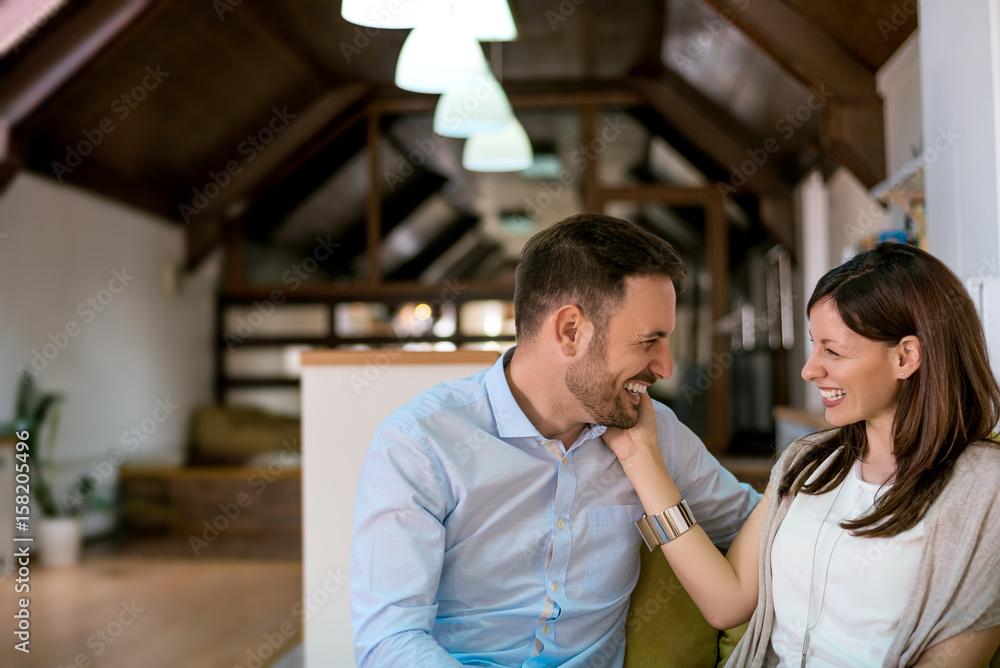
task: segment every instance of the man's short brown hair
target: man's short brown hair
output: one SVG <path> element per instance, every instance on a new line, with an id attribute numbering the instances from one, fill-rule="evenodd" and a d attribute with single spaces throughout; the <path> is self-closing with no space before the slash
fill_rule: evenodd
<path id="1" fill-rule="evenodd" d="M 516 273 L 514 297 L 516 335 L 519 343 L 532 341 L 549 313 L 567 304 L 574 304 L 594 323 L 598 336 L 602 335 L 625 298 L 625 279 L 630 276 L 662 276 L 670 278 L 679 294 L 682 289 L 686 271 L 682 260 L 673 247 L 666 241 L 630 222 L 609 216 L 593 214 L 579 214 L 567 218 L 534 235 L 524 246 Z"/>

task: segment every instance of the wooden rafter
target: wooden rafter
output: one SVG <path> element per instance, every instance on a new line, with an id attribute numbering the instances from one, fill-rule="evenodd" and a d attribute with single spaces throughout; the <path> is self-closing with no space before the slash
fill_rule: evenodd
<path id="1" fill-rule="evenodd" d="M 823 87 L 833 96 L 846 100 L 868 101 L 877 96 L 874 75 L 842 48 L 822 29 L 779 0 L 754 0 L 750 2 L 731 0 L 701 0 L 729 21 L 759 49 L 770 57 L 807 88 Z"/>
<path id="2" fill-rule="evenodd" d="M 743 126 L 734 118 L 700 93 L 678 75 L 665 69 L 658 78 L 633 77 L 626 82 L 669 124 L 686 137 L 700 150 L 733 175 L 729 183 L 735 190 L 762 193 L 784 193 L 790 191 L 790 184 L 782 177 L 777 164 L 788 158 L 779 153 L 768 155 L 768 159 L 753 169 L 742 170 L 741 165 L 750 158 L 748 150 L 763 149 L 765 140 Z"/>
<path id="3" fill-rule="evenodd" d="M 342 127 L 356 105 L 368 95 L 370 87 L 358 83 L 333 89 L 321 96 L 289 123 L 287 128 L 275 136 L 267 151 L 260 152 L 253 161 L 242 164 L 239 173 L 233 176 L 230 184 L 202 210 L 187 223 L 187 263 L 189 267 L 196 266 L 223 237 L 223 227 L 234 206 L 238 209 L 246 208 L 241 204 L 251 201 L 261 194 L 279 173 L 285 173 L 289 165 L 300 163 Z"/>
<path id="4" fill-rule="evenodd" d="M 820 143 L 826 153 L 854 173 L 868 188 L 885 178 L 884 131 L 881 102 L 878 96 L 874 74 L 859 62 L 820 27 L 780 0 L 754 0 L 750 2 L 734 0 L 701 0 L 733 25 L 757 47 L 824 103 Z"/>

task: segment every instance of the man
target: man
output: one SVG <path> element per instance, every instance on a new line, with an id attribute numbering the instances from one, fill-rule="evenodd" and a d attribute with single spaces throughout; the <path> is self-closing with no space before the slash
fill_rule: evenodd
<path id="1" fill-rule="evenodd" d="M 638 577 L 640 535 L 633 524 L 643 516 L 642 507 L 619 462 L 600 438 L 608 426 L 629 428 L 637 424 L 639 396 L 652 383 L 673 373 L 667 339 L 674 326 L 676 296 L 686 272 L 680 258 L 666 242 L 625 221 L 598 215 L 575 215 L 537 234 L 525 245 L 517 271 L 514 301 L 518 344 L 486 371 L 427 390 L 381 423 L 367 456 L 358 485 L 350 581 L 356 658 L 361 667 L 516 666 L 622 666 L 628 598 Z M 697 521 L 720 547 L 728 545 L 760 497 L 725 471 L 667 407 L 655 403 L 660 445 L 669 469 Z"/>

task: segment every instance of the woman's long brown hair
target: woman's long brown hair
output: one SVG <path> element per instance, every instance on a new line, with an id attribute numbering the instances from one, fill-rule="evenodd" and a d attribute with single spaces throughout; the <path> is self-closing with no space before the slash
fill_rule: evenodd
<path id="1" fill-rule="evenodd" d="M 916 336 L 920 343 L 921 365 L 903 384 L 892 427 L 896 474 L 894 483 L 876 503 L 871 513 L 840 525 L 856 535 L 872 537 L 896 535 L 916 525 L 944 489 L 956 461 L 969 444 L 989 438 L 1000 417 L 1000 389 L 990 367 L 984 333 L 975 306 L 958 278 L 941 261 L 913 246 L 888 242 L 880 243 L 826 274 L 818 283 L 808 303 L 807 314 L 817 302 L 831 298 L 846 326 L 865 338 L 893 347 L 905 336 Z M 865 457 L 869 451 L 864 420 L 833 430 L 794 462 L 779 486 L 779 497 L 794 493 L 823 494 L 837 487 L 846 477 L 857 459 Z M 804 484 L 824 461 L 842 447 L 832 461 L 811 483 Z"/>

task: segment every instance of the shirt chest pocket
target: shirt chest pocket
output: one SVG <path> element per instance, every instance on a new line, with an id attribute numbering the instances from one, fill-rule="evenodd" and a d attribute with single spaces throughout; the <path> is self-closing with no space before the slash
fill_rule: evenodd
<path id="1" fill-rule="evenodd" d="M 585 583 L 587 590 L 607 598 L 616 599 L 630 594 L 638 575 L 638 554 L 637 549 L 640 535 L 634 524 L 643 514 L 641 504 L 592 507 L 588 509 L 589 537 Z"/>

